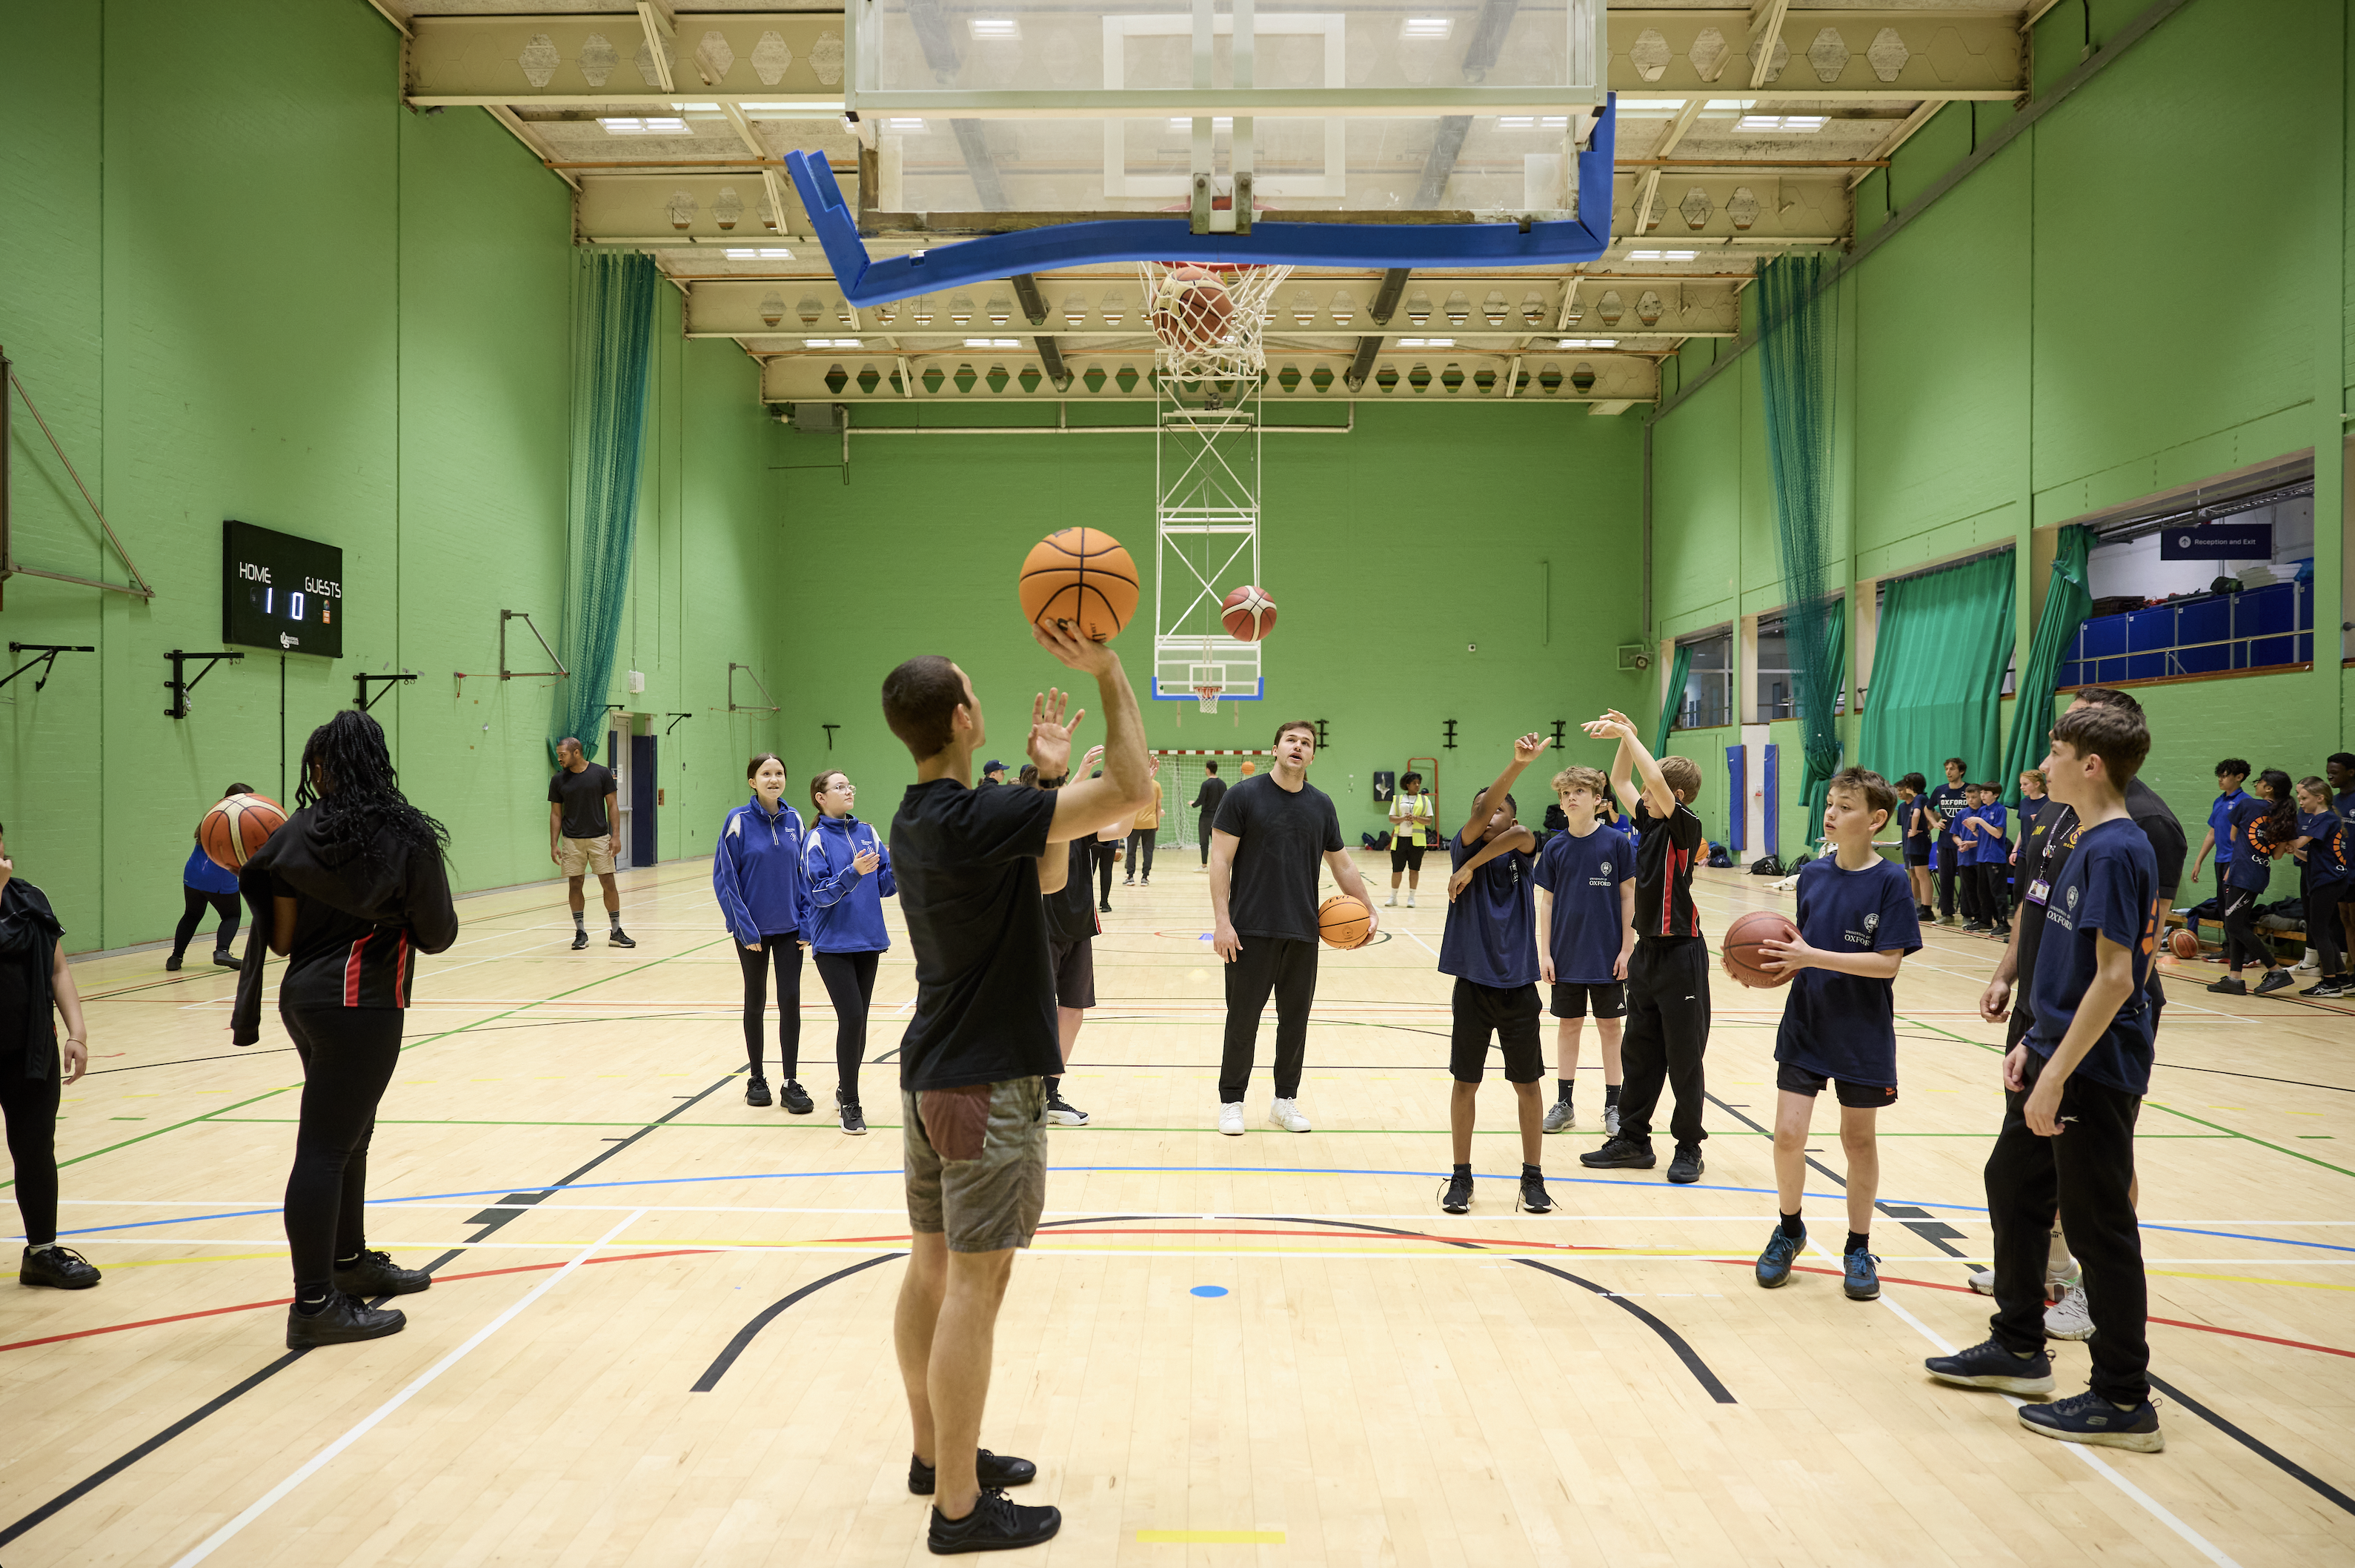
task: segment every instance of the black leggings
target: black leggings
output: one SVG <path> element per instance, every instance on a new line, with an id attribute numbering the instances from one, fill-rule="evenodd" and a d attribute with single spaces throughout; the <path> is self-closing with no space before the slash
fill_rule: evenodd
<path id="1" fill-rule="evenodd" d="M 779 1020 L 778 1061 L 783 1080 L 796 1080 L 801 1028 L 800 996 L 802 953 L 797 932 L 780 934 L 764 935 L 760 950 L 738 944 L 737 953 L 744 977 L 743 1032 L 751 1077 L 762 1078 L 763 1055 L 764 980 L 773 965 Z"/>
<path id="2" fill-rule="evenodd" d="M 304 1067 L 294 1159 L 284 1199 L 284 1221 L 298 1296 L 314 1297 L 330 1288 L 335 1261 L 354 1259 L 364 1248 L 367 1157 L 378 1104 L 398 1063 L 405 1018 L 400 1008 L 282 1009 L 280 1016 Z"/>
<path id="3" fill-rule="evenodd" d="M 12 1043 L 0 1047 L 0 1114 L 5 1114 L 6 1140 L 13 1164 L 15 1195 L 28 1246 L 55 1243 L 59 1185 L 55 1147 L 55 1125 L 60 1104 L 62 1074 L 52 1045 L 50 1071 L 39 1081 L 24 1076 L 22 1052 Z"/>
<path id="4" fill-rule="evenodd" d="M 2269 946 L 2260 937 L 2254 920 L 2259 890 L 2227 887 L 2221 899 L 2220 912 L 2225 934 L 2223 954 L 2232 972 L 2237 975 L 2246 963 L 2269 970 L 2277 964 Z"/>
<path id="5" fill-rule="evenodd" d="M 2308 890 L 2304 896 L 2307 945 L 2316 955 L 2318 976 L 2333 976 L 2346 973 L 2346 952 L 2342 945 L 2338 910 L 2342 887 L 2326 886 Z"/>
<path id="6" fill-rule="evenodd" d="M 218 914 L 221 923 L 216 934 L 215 952 L 229 953 L 240 923 L 241 905 L 236 894 L 212 893 L 184 884 L 185 908 L 175 933 L 173 955 L 176 958 L 186 953 L 208 908 Z"/>
<path id="7" fill-rule="evenodd" d="M 837 1060 L 838 1083 L 843 1101 L 850 1105 L 859 1104 L 858 1082 L 865 1044 L 869 1007 L 876 980 L 879 952 L 833 953 L 818 952 L 814 955 L 815 966 L 829 996 L 837 1017 Z"/>
<path id="8" fill-rule="evenodd" d="M 1133 829 L 1127 839 L 1130 879 L 1150 880 L 1158 831 L 1157 827 Z"/>

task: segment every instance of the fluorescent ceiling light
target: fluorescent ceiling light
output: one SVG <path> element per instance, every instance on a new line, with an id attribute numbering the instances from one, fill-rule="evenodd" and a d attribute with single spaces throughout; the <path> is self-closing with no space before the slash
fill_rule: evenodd
<path id="1" fill-rule="evenodd" d="M 1779 115 L 1762 113 L 1744 113 L 1738 120 L 1734 128 L 1738 131 L 1755 132 L 1816 133 L 1824 128 L 1828 117 L 1822 115 Z"/>
<path id="2" fill-rule="evenodd" d="M 972 37 L 978 40 L 994 41 L 1018 40 L 1021 36 L 1018 22 L 1013 18 L 986 18 L 977 17 L 969 19 L 968 26 Z"/>
<path id="3" fill-rule="evenodd" d="M 1628 260 L 1661 260 L 1664 252 L 1657 249 L 1638 249 L 1629 251 L 1627 254 Z"/>
<path id="4" fill-rule="evenodd" d="M 1604 349 L 1617 347 L 1618 340 L 1614 338 L 1565 338 L 1559 340 L 1558 347 L 1567 350 L 1586 349 Z"/>
<path id="5" fill-rule="evenodd" d="M 1693 250 L 1667 250 L 1662 254 L 1664 260 L 1683 261 L 1697 259 L 1698 251 Z"/>
<path id="6" fill-rule="evenodd" d="M 728 259 L 738 260 L 791 260 L 793 253 L 789 249 L 779 247 L 730 247 L 723 250 L 723 256 Z"/>
<path id="7" fill-rule="evenodd" d="M 913 133 L 925 132 L 927 128 L 926 123 L 922 118 L 896 117 L 884 120 L 884 130 L 892 133 Z"/>
<path id="8" fill-rule="evenodd" d="M 1498 129 L 1506 131 L 1560 130 L 1567 128 L 1569 119 L 1565 116 L 1545 116 L 1540 117 L 1520 115 L 1517 116 L 1500 116 L 1497 121 Z"/>
<path id="9" fill-rule="evenodd" d="M 1411 40 L 1440 40 L 1447 38 L 1452 31 L 1452 19 L 1444 17 L 1419 17 L 1410 16 L 1402 20 L 1400 37 Z"/>
<path id="10" fill-rule="evenodd" d="M 1172 117 L 1167 123 L 1172 132 L 1189 132 L 1192 125 L 1192 119 L 1184 117 Z M 1233 123 L 1232 117 L 1214 116 L 1213 121 L 1213 131 L 1231 130 Z"/>
<path id="11" fill-rule="evenodd" d="M 863 347 L 862 339 L 854 337 L 843 338 L 804 338 L 805 347 L 814 348 L 846 348 L 856 349 Z"/>
<path id="12" fill-rule="evenodd" d="M 1017 348 L 1021 347 L 1020 340 L 1016 338 L 965 338 L 963 345 L 969 348 Z"/>
<path id="13" fill-rule="evenodd" d="M 1404 337 L 1398 340 L 1399 347 L 1409 348 L 1420 347 L 1433 348 L 1447 348 L 1455 347 L 1455 339 L 1449 338 Z"/>
<path id="14" fill-rule="evenodd" d="M 683 136 L 692 134 L 684 119 L 674 116 L 617 116 L 600 118 L 599 123 L 610 135 Z"/>
<path id="15" fill-rule="evenodd" d="M 711 102 L 674 102 L 670 105 L 674 110 L 682 112 L 696 112 L 716 113 L 720 112 L 720 106 L 717 101 Z"/>

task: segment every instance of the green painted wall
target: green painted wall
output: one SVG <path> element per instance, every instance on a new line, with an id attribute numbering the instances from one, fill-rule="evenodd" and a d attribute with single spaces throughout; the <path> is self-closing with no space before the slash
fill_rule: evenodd
<path id="1" fill-rule="evenodd" d="M 355 670 L 422 672 L 378 705 L 411 795 L 451 824 L 458 882 L 475 888 L 544 878 L 547 682 L 453 678 L 454 670 L 496 670 L 498 609 L 528 610 L 555 640 L 563 603 L 570 251 L 568 191 L 484 113 L 410 114 L 397 104 L 398 37 L 360 0 L 275 0 L 213 11 L 200 29 L 160 0 L 8 10 L 0 32 L 0 341 L 157 595 L 151 603 L 22 576 L 5 584 L 0 625 L 13 641 L 96 645 L 97 656 L 66 656 L 43 692 L 27 677 L 0 691 L 0 811 L 12 857 L 58 903 L 76 951 L 166 937 L 179 911 L 178 872 L 197 816 L 233 777 L 275 794 L 310 729 L 351 700 Z M 775 618 L 752 598 L 784 561 L 770 465 L 779 437 L 756 409 L 753 369 L 731 346 L 684 340 L 673 295 L 665 299 L 648 494 L 614 698 L 645 712 L 695 709 L 666 756 L 665 856 L 705 850 L 762 724 L 717 714 L 730 657 L 776 669 Z M 206 677 L 186 721 L 165 718 L 165 649 L 219 646 L 219 525 L 229 516 L 341 545 L 352 609 L 341 660 L 254 654 Z M 122 581 L 61 467 L 21 410 L 15 426 L 16 554 L 21 563 Z M 272 84 L 231 115 L 206 84 L 232 78 Z M 542 668 L 536 646 L 509 641 L 516 667 Z M 646 695 L 626 699 L 620 668 L 646 672 Z"/>
<path id="2" fill-rule="evenodd" d="M 2269 7 L 2262 29 L 2226 0 L 2192 0 L 1879 246 L 1836 286 L 1841 319 L 1834 532 L 1851 584 L 2010 543 L 2021 588 L 2016 649 L 2024 661 L 2044 582 L 2037 535 L 2091 511 L 2302 450 L 2319 449 L 2318 516 L 2344 516 L 2340 429 L 2355 369 L 2350 325 L 2349 35 L 2341 7 L 2314 0 Z M 1654 612 L 1658 636 L 1672 636 L 1780 607 L 1757 355 L 1745 352 L 1702 382 L 1710 357 L 1687 353 L 1668 383 L 1692 389 L 1653 423 Z M 2307 773 L 2350 740 L 2345 681 L 2327 633 L 2318 670 L 2143 688 L 2156 740 L 2146 774 L 2189 821 L 2204 814 L 2215 757 L 2233 752 Z M 1873 233 L 1991 134 L 2010 109 L 1955 104 L 1941 113 L 1858 191 L 1859 232 Z M 2088 20 L 2097 47 L 2121 32 L 2140 6 L 2057 7 L 2036 28 L 2036 81 L 2048 93 L 2080 61 Z M 2318 625 L 2342 621 L 2343 525 L 2318 543 Z M 1783 815 L 1786 848 L 1805 828 L 1793 801 Z M 1784 797 L 1795 796 L 1800 763 L 1786 750 Z M 1690 742 L 1722 751 L 1716 731 Z"/>
<path id="3" fill-rule="evenodd" d="M 1266 747 L 1283 719 L 1326 719 L 1329 740 L 1310 777 L 1335 797 L 1348 837 L 1384 826 L 1370 801 L 1370 773 L 1437 755 L 1444 805 L 1461 805 L 1508 761 L 1511 736 L 1566 720 L 1572 760 L 1608 761 L 1574 726 L 1608 706 L 1648 707 L 1644 678 L 1616 670 L 1614 648 L 1641 641 L 1641 427 L 1633 418 L 1591 418 L 1582 408 L 1398 409 L 1359 405 L 1354 434 L 1265 437 L 1262 565 L 1282 619 L 1267 646 L 1268 699 L 1204 716 L 1189 702 L 1149 704 L 1148 736 L 1156 747 Z M 983 701 L 994 754 L 1019 765 L 1030 698 L 1063 674 L 1029 639 L 1015 595 L 1015 576 L 1029 546 L 1052 529 L 1082 523 L 1107 528 L 1138 557 L 1146 606 L 1118 644 L 1141 691 L 1149 674 L 1154 452 L 1149 435 L 853 437 L 848 485 L 837 467 L 837 437 L 787 436 L 787 505 L 796 547 L 787 636 L 798 691 L 785 701 L 787 758 L 825 757 L 822 722 L 839 722 L 833 758 L 867 791 L 867 814 L 887 818 L 911 766 L 881 721 L 877 691 L 888 668 L 913 653 L 944 652 L 968 669 Z M 1103 423 L 1149 423 L 1150 407 L 1087 411 Z M 1549 798 L 1542 782 L 1515 793 L 1532 821 Z M 1285 422 L 1332 418 L 1337 410 L 1284 413 Z M 968 423 L 977 411 L 960 405 L 936 421 Z M 1457 720 L 1458 749 L 1444 750 L 1445 720 Z M 1092 717 L 1082 740 L 1102 740 Z"/>

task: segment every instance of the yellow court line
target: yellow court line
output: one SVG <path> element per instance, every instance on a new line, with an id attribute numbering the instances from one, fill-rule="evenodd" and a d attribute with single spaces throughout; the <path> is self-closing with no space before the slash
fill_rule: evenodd
<path id="1" fill-rule="evenodd" d="M 1273 1545 L 1287 1543 L 1284 1531 L 1159 1531 L 1139 1530 L 1135 1537 L 1139 1543 L 1158 1544 L 1252 1544 Z"/>

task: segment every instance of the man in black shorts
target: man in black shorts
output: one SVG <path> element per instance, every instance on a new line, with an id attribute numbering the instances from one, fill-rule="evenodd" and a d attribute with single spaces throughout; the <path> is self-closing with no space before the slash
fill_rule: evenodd
<path id="1" fill-rule="evenodd" d="M 884 717 L 917 762 L 917 774 L 891 823 L 890 848 L 916 968 L 916 1007 L 901 1046 L 904 1174 L 912 1241 L 893 1335 L 914 1431 L 910 1491 L 934 1497 L 927 1547 L 939 1554 L 1040 1544 L 1060 1530 L 1059 1509 L 1014 1505 L 1001 1488 L 1034 1479 L 1036 1465 L 978 1449 L 995 1325 L 1016 1248 L 1028 1247 L 1044 1205 L 1047 1078 L 1060 1070 L 1045 894 L 1062 887 L 1071 844 L 1130 817 L 1150 798 L 1145 739 L 1135 696 L 1114 653 L 1059 625 L 1033 627 L 1036 639 L 1067 667 L 1096 677 L 1109 730 L 1103 775 L 1053 791 L 970 787 L 975 752 L 986 740 L 981 707 L 964 671 L 942 656 L 912 658 L 893 670 L 882 686 Z M 1063 694 L 1051 691 L 1035 699 L 1028 751 L 1042 779 L 1068 773 L 1071 744 Z"/>

